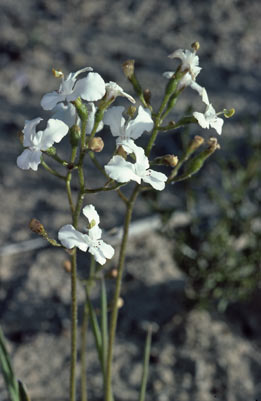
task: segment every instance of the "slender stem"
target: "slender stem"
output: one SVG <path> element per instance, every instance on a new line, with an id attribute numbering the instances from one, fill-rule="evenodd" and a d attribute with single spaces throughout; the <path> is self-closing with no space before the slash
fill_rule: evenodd
<path id="1" fill-rule="evenodd" d="M 72 217 L 74 213 L 74 206 L 72 197 L 71 186 L 71 182 L 72 174 L 70 170 L 67 175 L 66 182 L 67 195 L 70 208 L 71 212 Z"/>
<path id="2" fill-rule="evenodd" d="M 88 321 L 89 315 L 88 308 L 86 304 L 84 305 L 83 318 L 81 330 L 81 401 L 86 401 L 88 400 L 87 391 L 87 386 L 86 379 L 87 373 L 86 375 L 87 370 L 86 365 L 86 356 L 87 336 Z"/>
<path id="3" fill-rule="evenodd" d="M 89 156 L 91 159 L 93 163 L 100 172 L 108 179 L 110 179 L 110 178 L 105 171 L 104 167 L 100 164 L 95 156 L 94 152 L 89 150 L 88 152 Z"/>
<path id="4" fill-rule="evenodd" d="M 139 398 L 139 401 L 145 401 L 146 391 L 148 378 L 149 368 L 150 351 L 151 347 L 152 328 L 150 326 L 147 333 L 144 354 L 143 366 L 143 370 L 141 386 Z"/>
<path id="5" fill-rule="evenodd" d="M 50 173 L 55 176 L 61 179 L 66 180 L 66 177 L 60 174 L 55 170 L 53 169 L 49 166 L 47 164 L 43 159 L 41 159 L 41 163 L 44 168 Z"/>
<path id="6" fill-rule="evenodd" d="M 76 381 L 75 379 L 76 375 L 77 353 L 77 319 L 78 321 L 77 314 L 77 252 L 76 247 L 72 253 L 71 260 L 72 264 L 71 275 L 71 358 L 70 381 L 70 401 L 76 401 Z"/>
<path id="7" fill-rule="evenodd" d="M 106 371 L 106 380 L 105 397 L 105 401 L 112 401 L 112 370 L 113 348 L 115 340 L 115 336 L 117 323 L 118 313 L 118 302 L 121 290 L 122 279 L 124 266 L 129 227 L 131 220 L 133 208 L 137 197 L 139 192 L 139 184 L 134 189 L 132 194 L 129 200 L 125 217 L 123 237 L 122 239 L 118 267 L 118 272 L 114 296 L 112 304 L 112 308 L 110 324 L 109 336 L 108 351 Z"/>

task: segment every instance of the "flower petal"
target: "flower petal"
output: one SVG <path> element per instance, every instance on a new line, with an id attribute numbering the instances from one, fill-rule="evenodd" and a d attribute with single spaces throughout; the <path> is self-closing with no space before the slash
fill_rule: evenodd
<path id="1" fill-rule="evenodd" d="M 55 119 L 63 121 L 68 127 L 72 127 L 75 123 L 76 124 L 79 119 L 77 115 L 76 110 L 73 104 L 71 103 L 67 104 L 59 103 L 54 109 L 54 114 L 52 115 L 52 119 Z"/>
<path id="2" fill-rule="evenodd" d="M 134 170 L 134 166 L 132 163 L 128 162 L 125 160 L 120 156 L 114 156 L 106 166 L 105 164 L 105 170 L 106 172 L 110 177 L 118 182 L 123 183 L 128 182 L 131 180 L 133 180 L 139 183 L 141 182 L 141 178 L 135 174 Z"/>
<path id="3" fill-rule="evenodd" d="M 74 88 L 73 95 L 68 97 L 67 98 L 68 101 L 74 100 L 78 97 L 80 97 L 85 100 L 90 101 L 96 101 L 102 98 L 105 94 L 105 83 L 102 77 L 97 73 L 90 72 L 86 78 L 81 79 L 77 81 Z"/>
<path id="4" fill-rule="evenodd" d="M 165 174 L 149 169 L 148 171 L 147 169 L 146 175 L 142 177 L 143 181 L 150 184 L 153 188 L 160 191 L 164 189 L 165 187 L 165 182 L 167 181 L 167 177 Z"/>
<path id="5" fill-rule="evenodd" d="M 89 223 L 90 223 L 94 220 L 96 225 L 98 225 L 100 223 L 100 219 L 98 214 L 94 206 L 90 204 L 90 205 L 85 206 L 82 211 L 85 217 L 88 219 Z"/>
<path id="6" fill-rule="evenodd" d="M 18 155 L 17 162 L 17 166 L 22 169 L 25 170 L 27 170 L 31 168 L 32 170 L 37 171 L 39 165 L 41 161 L 41 152 L 42 151 L 38 150 L 25 149 L 19 157 Z"/>
<path id="7" fill-rule="evenodd" d="M 164 77 L 168 79 L 171 79 L 173 77 L 174 73 L 174 71 L 167 71 L 162 74 L 163 76 Z"/>
<path id="8" fill-rule="evenodd" d="M 94 226 L 88 230 L 88 237 L 89 237 L 91 241 L 90 241 L 89 245 L 91 245 L 91 242 L 94 241 L 100 240 L 100 239 L 102 235 L 102 230 L 98 227 L 100 226 L 96 225 Z"/>
<path id="9" fill-rule="evenodd" d="M 201 97 L 203 102 L 207 105 L 209 105 L 209 101 L 207 93 L 205 88 L 201 86 L 196 82 L 192 81 L 190 84 L 190 85 L 192 89 L 197 91 Z"/>
<path id="10" fill-rule="evenodd" d="M 124 107 L 120 106 L 116 106 L 109 108 L 104 114 L 104 116 L 103 121 L 105 125 L 109 125 L 110 127 L 111 132 L 113 136 L 123 136 L 124 134 L 124 128 L 125 120 L 123 116 L 122 115 L 125 109 Z"/>
<path id="11" fill-rule="evenodd" d="M 222 131 L 222 129 L 224 121 L 222 118 L 217 117 L 215 120 L 211 121 L 210 122 L 210 126 L 216 130 L 219 135 L 221 135 Z"/>
<path id="12" fill-rule="evenodd" d="M 198 112 L 193 112 L 193 116 L 197 119 L 199 125 L 203 128 L 209 128 L 209 122 L 206 120 L 205 115 L 205 114 Z"/>
<path id="13" fill-rule="evenodd" d="M 86 251 L 88 248 L 87 235 L 82 233 L 75 229 L 72 225 L 69 224 L 64 226 L 60 229 L 58 233 L 58 237 L 63 246 L 64 246 L 69 249 L 71 249 L 76 246 L 78 248 L 83 251 Z"/>
<path id="14" fill-rule="evenodd" d="M 138 111 L 138 113 L 135 119 L 131 120 L 130 121 L 127 125 L 126 130 L 126 136 L 131 138 L 135 140 L 136 139 L 140 137 L 144 131 L 149 131 L 153 128 L 154 124 L 153 120 L 152 120 L 150 111 L 147 109 L 145 109 L 141 106 L 139 106 Z"/>
<path id="15" fill-rule="evenodd" d="M 29 147 L 33 145 L 32 141 L 32 137 L 35 135 L 36 131 L 36 127 L 42 119 L 42 118 L 39 117 L 32 120 L 26 120 L 25 123 L 24 129 L 21 131 L 24 133 L 24 137 L 23 144 L 25 147 Z"/>
<path id="16" fill-rule="evenodd" d="M 92 254 L 97 262 L 102 265 L 105 264 L 106 260 L 106 259 L 110 259 L 112 258 L 114 254 L 114 250 L 111 245 L 110 245 L 106 243 L 102 240 L 100 240 L 98 245 L 94 246 L 90 246 L 88 251 Z"/>
<path id="17" fill-rule="evenodd" d="M 44 95 L 41 100 L 41 105 L 44 110 L 51 110 L 55 107 L 57 103 L 65 101 L 65 95 L 61 94 L 56 91 L 54 91 Z"/>
<path id="18" fill-rule="evenodd" d="M 62 139 L 67 133 L 69 129 L 69 128 L 63 121 L 56 119 L 49 119 L 47 123 L 47 127 L 43 132 L 41 143 L 40 148 L 41 146 L 41 150 L 46 150 L 51 147 L 54 143 L 54 142 L 59 143 Z"/>

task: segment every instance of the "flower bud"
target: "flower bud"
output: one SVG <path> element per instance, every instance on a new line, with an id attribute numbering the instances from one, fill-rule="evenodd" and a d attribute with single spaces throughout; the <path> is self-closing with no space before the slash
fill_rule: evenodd
<path id="1" fill-rule="evenodd" d="M 72 148 L 77 147 L 79 141 L 81 136 L 81 130 L 79 126 L 77 125 L 73 125 L 70 129 L 70 141 Z"/>
<path id="2" fill-rule="evenodd" d="M 172 154 L 169 154 L 162 157 L 163 164 L 165 164 L 171 167 L 175 167 L 178 163 L 179 160 L 178 157 Z"/>
<path id="3" fill-rule="evenodd" d="M 113 279 L 117 278 L 118 274 L 118 270 L 114 268 L 115 269 L 113 269 L 108 273 L 108 277 L 112 278 Z"/>
<path id="4" fill-rule="evenodd" d="M 88 143 L 88 148 L 93 151 L 96 152 L 100 152 L 102 151 L 104 147 L 104 143 L 101 137 L 95 137 L 91 139 L 90 140 Z"/>
<path id="5" fill-rule="evenodd" d="M 235 113 L 235 109 L 233 108 L 229 109 L 224 109 L 224 113 L 223 111 L 225 117 L 228 118 L 232 117 Z"/>
<path id="6" fill-rule="evenodd" d="M 134 64 L 135 64 L 135 60 L 131 59 L 133 60 L 126 60 L 122 65 L 123 72 L 125 76 L 129 79 L 133 79 L 132 78 L 134 74 L 135 69 Z"/>
<path id="7" fill-rule="evenodd" d="M 164 165 L 170 166 L 171 167 L 175 167 L 178 163 L 178 157 L 171 154 L 168 154 L 160 157 L 158 157 L 151 162 L 151 164 Z"/>
<path id="8" fill-rule="evenodd" d="M 194 41 L 191 45 L 192 48 L 196 51 L 198 51 L 200 47 L 200 44 L 197 40 L 195 43 Z"/>
<path id="9" fill-rule="evenodd" d="M 29 225 L 29 229 L 30 227 L 31 231 L 41 236 L 45 236 L 46 234 L 46 232 L 42 223 L 38 220 L 34 218 L 30 221 Z"/>
<path id="10" fill-rule="evenodd" d="M 208 141 L 208 144 L 209 146 L 207 150 L 209 155 L 213 153 L 215 150 L 220 149 L 220 145 L 218 143 L 216 138 L 215 137 L 211 137 Z"/>
<path id="11" fill-rule="evenodd" d="M 53 68 L 52 67 L 52 72 L 54 77 L 57 78 L 62 78 L 64 75 L 62 71 L 60 70 L 56 70 Z"/>
<path id="12" fill-rule="evenodd" d="M 149 105 L 151 100 L 151 91 L 149 89 L 145 89 L 143 92 L 143 96 L 146 103 Z"/>
<path id="13" fill-rule="evenodd" d="M 63 264 L 63 267 L 66 272 L 69 273 L 71 272 L 72 265 L 70 260 L 65 260 Z"/>
<path id="14" fill-rule="evenodd" d="M 210 138 L 208 142 L 208 148 L 204 150 L 197 155 L 192 159 L 188 161 L 187 165 L 184 172 L 181 176 L 178 177 L 176 181 L 181 181 L 191 177 L 193 175 L 197 173 L 203 166 L 206 160 L 215 150 L 220 149 L 220 145 L 218 143 L 216 138 Z"/>
<path id="15" fill-rule="evenodd" d="M 198 148 L 204 143 L 204 138 L 200 136 L 196 135 L 191 142 L 188 148 L 188 152 L 191 153 L 193 152 Z"/>
<path id="16" fill-rule="evenodd" d="M 118 297 L 117 304 L 118 309 L 122 308 L 124 304 L 124 302 L 123 298 L 120 297 L 119 299 Z"/>

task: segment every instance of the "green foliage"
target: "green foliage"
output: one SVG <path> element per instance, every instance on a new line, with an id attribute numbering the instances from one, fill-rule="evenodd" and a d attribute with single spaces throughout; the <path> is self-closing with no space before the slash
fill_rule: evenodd
<path id="1" fill-rule="evenodd" d="M 259 210 L 261 194 L 260 189 L 260 152 L 261 144 L 251 144 L 251 137 L 247 137 L 247 142 L 242 143 L 241 149 L 227 150 L 226 159 L 220 160 L 216 180 L 220 180 L 218 187 L 210 187 L 207 181 L 207 173 L 205 169 L 198 179 L 197 184 L 200 190 L 193 193 L 187 201 L 192 220 L 188 226 L 175 231 L 175 258 L 180 268 L 186 273 L 188 278 L 187 296 L 204 308 L 216 304 L 219 310 L 224 311 L 229 304 L 247 298 L 261 283 L 261 226 Z M 208 210 L 211 205 L 209 213 L 205 213 L 205 206 Z M 232 155 L 235 160 L 230 160 Z"/>

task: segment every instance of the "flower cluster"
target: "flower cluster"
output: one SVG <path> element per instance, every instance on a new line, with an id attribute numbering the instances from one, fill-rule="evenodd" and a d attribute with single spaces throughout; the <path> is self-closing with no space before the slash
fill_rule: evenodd
<path id="1" fill-rule="evenodd" d="M 193 115 L 196 119 L 202 128 L 207 128 L 211 127 L 215 129 L 219 135 L 222 131 L 223 121 L 222 119 L 217 117 L 217 114 L 214 109 L 212 105 L 210 104 L 207 92 L 205 88 L 199 85 L 196 81 L 196 79 L 202 69 L 199 65 L 199 58 L 196 53 L 199 45 L 195 42 L 193 51 L 181 49 L 179 49 L 170 54 L 168 57 L 173 59 L 177 58 L 181 60 L 180 71 L 185 73 L 181 79 L 178 84 L 177 90 L 181 91 L 188 86 L 197 91 L 206 105 L 205 113 L 194 112 Z M 168 71 L 162 74 L 165 78 L 172 79 L 176 72 Z"/>
<path id="2" fill-rule="evenodd" d="M 52 111 L 52 116 L 47 122 L 45 129 L 36 131 L 37 126 L 43 119 L 39 117 L 26 122 L 23 131 L 23 144 L 25 149 L 17 159 L 17 165 L 22 169 L 31 169 L 36 171 L 41 162 L 46 168 L 43 159 L 43 154 L 48 153 L 55 143 L 59 143 L 64 137 L 76 127 L 81 133 L 81 152 L 85 152 L 89 145 L 89 149 L 103 149 L 103 141 L 99 138 L 94 138 L 95 134 L 108 125 L 112 134 L 116 139 L 116 152 L 104 167 L 104 172 L 112 180 L 121 184 L 131 181 L 148 184 L 158 191 L 163 191 L 168 178 L 165 174 L 151 169 L 148 157 L 143 148 L 137 145 L 135 141 L 145 132 L 156 132 L 158 123 L 151 111 L 152 107 L 144 101 L 137 109 L 132 106 L 132 111 L 124 116 L 125 108 L 121 106 L 111 106 L 116 97 L 122 96 L 132 103 L 135 103 L 135 99 L 114 82 L 105 83 L 102 77 L 89 66 L 75 72 L 70 73 L 66 78 L 61 71 L 53 70 L 54 76 L 61 80 L 58 90 L 45 94 L 41 100 L 42 109 Z M 196 52 L 198 47 L 195 43 L 193 51 L 180 49 L 169 55 L 171 59 L 178 58 L 181 62 L 176 72 L 165 72 L 164 76 L 177 83 L 174 95 L 178 95 L 188 86 L 197 91 L 206 105 L 205 113 L 194 112 L 192 120 L 197 122 L 203 128 L 213 128 L 221 135 L 223 120 L 219 118 L 210 102 L 205 88 L 196 83 L 196 79 L 201 70 Z M 111 258 L 114 253 L 113 248 L 102 241 L 98 215 L 93 205 L 87 205 L 82 211 L 89 221 L 88 235 L 81 233 L 73 225 L 65 225 L 59 231 L 58 237 L 62 244 L 69 249 L 76 247 L 84 251 L 89 251 L 100 264 L 104 264 L 107 258 Z M 87 119 L 83 121 L 81 113 L 77 107 L 83 104 L 83 100 Z M 93 141 L 101 140 L 98 148 L 93 147 Z M 89 140 L 85 140 L 85 135 L 90 135 Z M 83 73 L 87 73 L 85 77 L 79 78 Z M 177 80 L 177 72 L 181 74 Z M 128 74 L 129 80 L 132 74 Z M 165 155 L 173 158 L 173 155 Z M 70 165 L 66 161 L 64 165 Z M 55 160 L 59 160 L 58 155 Z"/>

